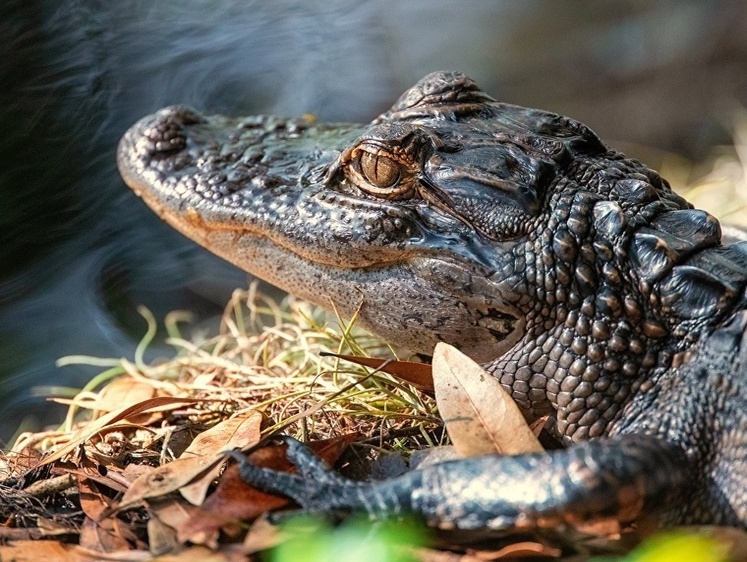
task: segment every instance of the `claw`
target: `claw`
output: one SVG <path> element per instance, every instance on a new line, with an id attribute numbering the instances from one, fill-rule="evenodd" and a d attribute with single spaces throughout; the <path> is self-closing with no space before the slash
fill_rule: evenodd
<path id="1" fill-rule="evenodd" d="M 241 478 L 246 482 L 260 489 L 273 493 L 279 493 L 295 499 L 295 497 L 290 491 L 303 487 L 304 478 L 298 475 L 266 468 L 260 467 L 251 463 L 245 455 L 238 451 L 228 451 L 227 455 L 234 459 L 238 465 Z"/>
<path id="2" fill-rule="evenodd" d="M 287 457 L 295 466 L 301 476 L 306 479 L 313 479 L 323 484 L 332 485 L 342 485 L 346 480 L 335 473 L 328 464 L 314 453 L 311 449 L 301 442 L 294 438 L 286 435 L 282 435 L 278 437 L 287 445 Z"/>
<path id="3" fill-rule="evenodd" d="M 287 436 L 279 436 L 288 446 L 288 457 L 298 470 L 297 474 L 274 470 L 255 465 L 240 451 L 229 451 L 225 453 L 237 462 L 241 478 L 249 484 L 265 492 L 289 497 L 307 511 L 320 512 L 331 512 L 347 506 L 343 491 L 357 488 L 358 484 L 335 474 L 322 459 L 318 457 L 307 447 L 297 440 Z"/>

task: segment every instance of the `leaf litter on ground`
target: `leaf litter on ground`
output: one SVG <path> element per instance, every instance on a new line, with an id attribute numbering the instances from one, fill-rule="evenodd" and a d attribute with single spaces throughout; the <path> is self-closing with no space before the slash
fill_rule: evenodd
<path id="1" fill-rule="evenodd" d="M 134 362 L 79 358 L 74 359 L 109 367 L 99 379 L 101 387 L 89 385 L 67 402 L 71 413 L 63 427 L 38 434 L 21 434 L 0 460 L 0 537 L 15 539 L 47 537 L 63 532 L 86 551 L 110 555 L 147 550 L 152 539 L 156 552 L 169 545 L 182 547 L 211 524 L 199 521 L 215 514 L 190 507 L 203 505 L 222 473 L 227 449 L 252 447 L 277 431 L 322 444 L 330 437 L 345 445 L 351 442 L 353 432 L 363 443 L 356 448 L 357 458 L 372 458 L 393 450 L 401 453 L 445 442 L 433 399 L 389 375 L 364 367 L 343 365 L 338 357 L 321 357 L 322 353 L 395 357 L 394 349 L 352 325 L 289 297 L 282 305 L 250 289 L 237 292 L 227 307 L 219 337 L 190 341 L 182 337 L 175 325 L 169 326 L 169 343 L 177 350 L 173 358 L 146 365 L 141 349 Z M 173 538 L 164 531 L 165 519 L 182 521 L 191 535 L 176 529 Z M 221 510 L 235 502 L 234 511 L 246 511 L 244 497 L 222 498 Z M 342 451 L 327 448 L 328 460 L 334 462 Z M 240 517 L 231 522 L 234 528 L 247 529 Z M 262 504 L 254 501 L 253 514 L 262 509 Z M 64 519 L 59 516 L 60 504 L 67 510 Z M 151 339 L 156 329 L 150 325 L 147 337 Z M 30 496 L 24 491 L 36 488 L 37 496 Z M 217 529 L 232 527 L 224 521 Z M 59 519 L 66 524 L 48 525 Z"/>

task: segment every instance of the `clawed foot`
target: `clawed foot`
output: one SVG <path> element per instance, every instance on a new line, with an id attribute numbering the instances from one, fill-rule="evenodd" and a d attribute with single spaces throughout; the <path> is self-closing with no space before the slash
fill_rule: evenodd
<path id="1" fill-rule="evenodd" d="M 298 472 L 296 474 L 274 470 L 257 466 L 251 463 L 246 456 L 236 450 L 226 453 L 238 463 L 241 478 L 249 484 L 269 493 L 280 494 L 291 498 L 306 511 L 317 512 L 349 511 L 353 507 L 349 500 L 350 493 L 358 489 L 359 484 L 341 477 L 332 471 L 323 460 L 318 457 L 306 446 L 294 438 L 287 436 L 278 436 L 287 446 L 287 457 L 295 466 Z"/>

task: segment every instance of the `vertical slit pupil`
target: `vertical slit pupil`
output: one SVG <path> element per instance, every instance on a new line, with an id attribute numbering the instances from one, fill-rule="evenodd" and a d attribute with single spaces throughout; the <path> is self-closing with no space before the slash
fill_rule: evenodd
<path id="1" fill-rule="evenodd" d="M 383 155 L 366 152 L 361 153 L 360 162 L 361 171 L 364 177 L 373 184 L 382 188 L 392 187 L 396 184 L 400 177 L 399 165 L 391 159 Z"/>

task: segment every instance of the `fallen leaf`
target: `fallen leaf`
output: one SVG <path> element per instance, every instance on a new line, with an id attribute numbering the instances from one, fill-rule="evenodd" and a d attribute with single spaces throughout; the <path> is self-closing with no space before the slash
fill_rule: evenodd
<path id="1" fill-rule="evenodd" d="M 216 478 L 222 464 L 226 462 L 226 456 L 221 452 L 238 446 L 247 447 L 256 444 L 259 439 L 259 432 L 262 416 L 259 412 L 247 410 L 219 424 L 203 433 L 210 434 L 204 439 L 196 438 L 197 445 L 188 447 L 180 458 L 158 467 L 136 478 L 125 493 L 120 502 L 119 509 L 126 508 L 143 500 L 161 496 L 184 488 L 183 497 L 196 505 L 200 504 L 210 483 Z M 203 456 L 195 456 L 201 447 L 204 451 Z M 189 488 L 190 484 L 199 479 L 195 487 Z"/>
<path id="2" fill-rule="evenodd" d="M 165 535 L 160 539 L 168 538 L 169 541 L 173 540 L 174 544 L 178 545 L 184 543 L 179 538 L 179 533 L 190 520 L 199 515 L 200 508 L 189 503 L 182 499 L 176 498 L 169 498 L 149 502 L 148 510 L 151 516 L 151 520 L 157 519 L 162 527 L 167 527 L 173 530 L 173 534 L 169 533 L 164 529 L 154 526 L 153 531 Z M 219 534 L 217 529 L 210 535 L 207 534 L 203 537 L 205 540 L 199 543 L 207 546 L 213 549 L 217 549 Z M 151 527 L 148 528 L 149 538 L 151 533 Z M 150 542 L 152 551 L 153 542 Z M 162 547 L 166 546 L 164 541 Z M 161 550 L 162 553 L 168 550 Z"/>
<path id="3" fill-rule="evenodd" d="M 361 365 L 380 370 L 398 378 L 408 383 L 421 390 L 429 392 L 434 392 L 433 378 L 431 370 L 431 365 L 424 363 L 358 356 L 321 352 L 320 356 L 332 356 Z"/>
<path id="4" fill-rule="evenodd" d="M 167 498 L 169 499 L 156 500 L 149 502 L 148 511 L 154 515 L 166 525 L 175 529 L 181 528 L 186 521 L 190 519 L 193 515 L 199 512 L 199 508 L 188 503 L 178 498 Z"/>
<path id="5" fill-rule="evenodd" d="M 155 470 L 155 467 L 148 465 L 142 464 L 128 464 L 121 473 L 122 478 L 130 485 L 138 478 Z"/>
<path id="6" fill-rule="evenodd" d="M 45 560 L 51 561 L 90 562 L 91 558 L 77 552 L 79 547 L 73 544 L 59 543 L 61 542 L 50 540 L 23 540 L 19 541 L 13 541 L 12 544 L 0 546 L 0 560 L 5 560 L 17 562 L 37 562 Z"/>
<path id="7" fill-rule="evenodd" d="M 114 472 L 112 469 L 107 472 L 107 476 L 103 476 L 78 469 L 67 469 L 68 473 L 77 477 L 87 478 L 101 486 L 104 486 L 116 492 L 123 493 L 126 491 L 127 487 L 122 481 L 115 480 L 108 475 Z"/>
<path id="8" fill-rule="evenodd" d="M 238 467 L 234 464 L 226 468 L 215 491 L 205 499 L 198 512 L 178 530 L 178 540 L 183 543 L 189 541 L 196 544 L 212 544 L 215 535 L 222 527 L 230 535 L 235 534 L 236 529 L 229 528 L 243 519 L 248 519 L 262 513 L 287 504 L 287 500 L 266 494 L 252 488 L 241 479 Z"/>
<path id="9" fill-rule="evenodd" d="M 78 544 L 83 548 L 101 553 L 112 553 L 132 550 L 137 538 L 132 530 L 122 521 L 115 517 L 103 517 L 105 513 L 109 511 L 113 501 L 101 491 L 98 482 L 81 474 L 77 474 L 78 488 L 81 507 L 86 516 L 81 529 Z M 90 470 L 92 464 L 89 460 L 88 465 L 78 472 L 82 473 L 86 468 Z"/>
<path id="10" fill-rule="evenodd" d="M 266 550 L 275 546 L 282 540 L 281 532 L 277 526 L 271 523 L 264 518 L 260 518 L 253 522 L 243 542 L 243 551 L 247 554 L 254 554 Z"/>
<path id="11" fill-rule="evenodd" d="M 78 483 L 79 499 L 82 510 L 89 518 L 96 520 L 101 516 L 101 514 L 109 508 L 110 501 L 100 492 L 96 483 L 83 476 L 78 476 Z"/>
<path id="12" fill-rule="evenodd" d="M 80 530 L 78 541 L 79 546 L 89 551 L 93 551 L 100 554 L 128 551 L 133 550 L 125 539 L 124 534 L 131 535 L 131 531 L 126 531 L 126 526 L 116 518 L 107 518 L 100 521 L 95 521 L 89 517 L 86 517 Z"/>
<path id="13" fill-rule="evenodd" d="M 247 519 L 253 519 L 266 512 L 274 510 L 289 504 L 290 500 L 284 497 L 267 494 L 252 487 L 241 479 L 237 464 L 232 464 L 225 470 L 216 489 L 205 501 L 198 512 L 179 531 L 179 541 L 184 542 L 188 541 L 201 544 L 218 529 L 224 528 L 229 531 L 234 523 Z M 249 455 L 250 461 L 258 465 L 276 470 L 291 471 L 295 467 L 286 459 L 286 445 L 275 445 L 261 448 Z M 308 443 L 309 447 L 330 465 L 335 463 L 345 448 L 357 438 L 357 434 L 349 434 L 326 440 Z"/>
<path id="14" fill-rule="evenodd" d="M 0 455 L 0 482 L 4 482 L 8 478 L 16 477 L 32 469 L 36 466 L 41 456 L 40 452 L 30 447 L 26 447 L 19 451 L 4 451 L 4 455 Z"/>
<path id="15" fill-rule="evenodd" d="M 218 453 L 238 447 L 244 448 L 252 446 L 259 441 L 260 429 L 262 414 L 256 410 L 246 410 L 237 413 L 230 418 L 223 421 L 196 436 L 192 442 L 178 458 L 183 459 L 198 456 L 205 456 Z"/>
<path id="16" fill-rule="evenodd" d="M 89 562 L 92 560 L 100 561 L 107 560 L 118 562 L 150 562 L 154 560 L 152 555 L 146 550 L 137 550 L 121 551 L 110 553 L 103 553 L 86 548 L 79 545 L 75 549 L 75 553 L 80 557 L 75 560 L 85 560 Z M 158 558 L 158 562 L 162 562 L 162 558 Z M 64 558 L 65 562 L 67 562 L 68 558 Z"/>
<path id="17" fill-rule="evenodd" d="M 147 528 L 148 541 L 149 551 L 152 555 L 157 556 L 171 552 L 177 549 L 179 544 L 176 538 L 176 530 L 160 521 L 157 517 L 151 516 L 148 520 L 146 528 Z"/>
<path id="18" fill-rule="evenodd" d="M 608 518 L 610 519 L 600 519 L 588 522 L 577 523 L 574 526 L 578 532 L 590 535 L 602 536 L 612 538 L 619 538 L 622 526 L 620 522 L 616 519 Z"/>
<path id="19" fill-rule="evenodd" d="M 183 549 L 176 552 L 159 556 L 154 559 L 149 555 L 147 560 L 155 560 L 159 562 L 232 562 L 245 561 L 246 557 L 235 548 L 233 548 L 229 545 L 223 545 L 219 551 L 215 552 L 203 546 L 195 546 Z"/>
<path id="20" fill-rule="evenodd" d="M 152 398 L 156 395 L 156 390 L 153 385 L 135 379 L 128 375 L 122 375 L 109 383 L 100 391 L 95 402 L 95 406 L 97 410 L 108 412 L 120 409 L 123 404 L 132 404 L 141 403 Z"/>
<path id="21" fill-rule="evenodd" d="M 433 373 L 436 398 L 439 410 L 455 448 L 463 457 L 491 454 L 513 455 L 543 450 L 515 403 L 498 381 L 467 356 L 448 344 L 438 343 L 435 349 L 433 359 Z"/>
<path id="22" fill-rule="evenodd" d="M 174 409 L 183 405 L 202 401 L 200 399 L 167 397 L 157 397 L 110 412 L 87 424 L 71 437 L 68 443 L 49 456 L 38 462 L 36 468 L 46 465 L 62 458 L 72 452 L 78 447 L 109 426 L 130 416 L 149 411 L 159 411 L 163 408 Z"/>
<path id="23" fill-rule="evenodd" d="M 179 459 L 187 459 L 191 457 L 219 454 L 225 459 L 221 452 L 237 448 L 245 448 L 253 446 L 260 441 L 260 428 L 263 417 L 261 413 L 255 410 L 248 410 L 237 414 L 198 435 L 181 455 Z M 223 463 L 217 463 L 213 468 L 207 471 L 194 481 L 180 488 L 180 494 L 193 505 L 201 505 L 213 481 L 219 476 Z"/>
<path id="24" fill-rule="evenodd" d="M 85 513 L 86 517 L 81 528 L 78 543 L 81 547 L 102 553 L 110 553 L 132 550 L 137 539 L 132 530 L 122 521 L 115 517 L 102 517 L 110 508 L 113 502 L 106 494 L 101 491 L 99 483 L 86 475 L 86 471 L 98 475 L 95 464 L 88 460 L 84 460 L 84 465 L 76 471 L 81 509 Z"/>
<path id="25" fill-rule="evenodd" d="M 223 457 L 223 462 L 219 462 L 203 473 L 199 475 L 191 482 L 181 487 L 179 491 L 183 498 L 193 505 L 198 506 L 202 504 L 212 483 L 218 478 L 226 461 L 225 457 Z"/>
<path id="26" fill-rule="evenodd" d="M 453 552 L 445 550 L 438 550 L 431 548 L 420 547 L 412 550 L 412 552 L 418 562 L 481 562 L 480 560 L 468 554 L 464 554 L 460 552 Z"/>
<path id="27" fill-rule="evenodd" d="M 533 421 L 529 426 L 530 430 L 532 431 L 533 435 L 539 439 L 539 437 L 547 422 L 550 416 L 547 414 Z"/>
<path id="28" fill-rule="evenodd" d="M 193 457 L 185 459 L 179 459 L 160 466 L 134 480 L 122 498 L 118 507 L 119 510 L 128 508 L 146 499 L 161 496 L 178 490 L 218 464 L 225 461 L 225 455 L 215 454 L 208 457 Z"/>
<path id="29" fill-rule="evenodd" d="M 180 546 L 177 536 L 177 530 L 196 512 L 197 508 L 178 498 L 169 498 L 161 500 L 150 501 L 148 507 L 149 517 L 147 529 L 149 550 L 154 555 L 160 555 L 177 550 Z M 210 547 L 218 548 L 217 540 Z"/>

